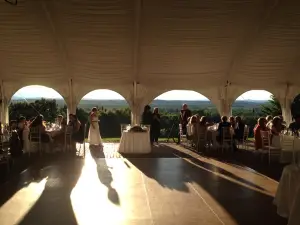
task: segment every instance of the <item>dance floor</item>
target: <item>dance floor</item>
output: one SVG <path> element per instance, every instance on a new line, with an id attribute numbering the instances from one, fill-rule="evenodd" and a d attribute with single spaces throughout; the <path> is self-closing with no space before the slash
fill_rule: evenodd
<path id="1" fill-rule="evenodd" d="M 74 158 L 60 158 L 34 166 L 25 171 L 17 178 L 0 187 L 0 225 L 7 225 L 99 225 L 148 225 L 152 224 L 163 225 L 200 225 L 215 225 L 219 224 L 234 225 L 284 225 L 288 222 L 276 215 L 276 209 L 272 203 L 278 182 L 248 168 L 219 161 L 213 158 L 203 157 L 191 152 L 187 158 L 175 153 L 169 146 L 165 145 L 158 146 L 148 157 L 129 157 L 116 154 L 117 144 L 105 144 L 105 150 L 103 154 L 96 148 L 87 151 L 86 159 Z M 175 151 L 189 151 L 174 145 Z"/>

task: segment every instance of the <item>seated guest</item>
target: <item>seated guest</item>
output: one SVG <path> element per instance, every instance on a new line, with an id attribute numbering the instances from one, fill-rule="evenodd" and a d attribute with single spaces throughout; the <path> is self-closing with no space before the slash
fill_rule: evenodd
<path id="1" fill-rule="evenodd" d="M 267 123 L 273 120 L 273 117 L 271 115 L 267 115 L 269 116 L 266 116 L 266 123 Z"/>
<path id="2" fill-rule="evenodd" d="M 191 116 L 189 119 L 188 125 L 190 130 L 188 131 L 187 129 L 187 137 L 191 140 L 197 141 L 196 140 L 198 135 L 197 131 L 197 127 L 198 123 L 197 116 L 193 115 L 195 116 Z"/>
<path id="3" fill-rule="evenodd" d="M 57 125 L 59 126 L 59 130 L 57 130 L 51 133 L 51 135 L 55 143 L 59 144 L 63 144 L 65 140 L 65 132 L 67 124 L 66 121 L 62 115 L 59 115 L 57 118 Z"/>
<path id="4" fill-rule="evenodd" d="M 38 116 L 34 119 L 30 125 L 30 128 L 38 128 L 40 133 L 41 133 L 41 142 L 45 143 L 49 143 L 51 140 L 50 136 L 46 131 L 46 127 L 43 121 L 43 117 L 44 116 L 40 115 Z"/>
<path id="5" fill-rule="evenodd" d="M 232 128 L 235 129 L 236 127 L 236 122 L 234 117 L 232 116 L 229 117 L 229 121 L 230 123 Z"/>
<path id="6" fill-rule="evenodd" d="M 267 116 L 266 119 L 266 127 L 271 130 L 273 121 L 273 117 L 271 116 Z"/>
<path id="7" fill-rule="evenodd" d="M 14 158 L 20 157 L 21 156 L 23 152 L 22 151 L 22 144 L 18 134 L 17 129 L 18 126 L 17 121 L 13 120 L 10 123 L 11 132 L 11 136 L 9 140 L 10 150 L 11 156 Z"/>
<path id="8" fill-rule="evenodd" d="M 222 129 L 226 127 L 231 127 L 231 123 L 228 122 L 228 117 L 226 116 L 222 116 L 221 119 L 221 121 L 218 125 L 219 138 L 221 141 L 222 133 Z"/>
<path id="9" fill-rule="evenodd" d="M 281 115 L 277 116 L 281 119 L 281 122 L 282 130 L 286 129 L 287 126 L 285 121 L 284 120 L 283 116 Z"/>
<path id="10" fill-rule="evenodd" d="M 237 116 L 235 119 L 236 123 L 235 132 L 235 138 L 239 140 L 242 140 L 244 135 L 244 133 L 245 125 L 240 116 Z"/>
<path id="11" fill-rule="evenodd" d="M 267 120 L 264 118 L 262 117 L 258 119 L 257 124 L 254 129 L 255 146 L 256 151 L 257 150 L 262 148 L 262 140 L 261 133 L 259 132 L 263 131 L 267 131 L 269 130 L 266 125 L 267 124 Z"/>
<path id="12" fill-rule="evenodd" d="M 272 122 L 271 132 L 273 136 L 279 136 L 282 130 L 283 130 L 282 123 L 282 119 L 279 117 L 274 117 L 274 118 Z"/>
<path id="13" fill-rule="evenodd" d="M 84 139 L 84 128 L 81 124 L 76 115 L 72 115 L 72 117 L 70 117 L 71 123 L 73 127 L 72 136 L 72 140 L 79 143 L 83 143 Z"/>
<path id="14" fill-rule="evenodd" d="M 291 132 L 295 132 L 299 130 L 300 130 L 300 115 L 296 115 L 294 119 L 296 120 L 289 125 L 289 130 L 293 131 Z"/>
<path id="15" fill-rule="evenodd" d="M 20 139 L 21 141 L 22 147 L 23 145 L 23 140 L 24 142 L 23 137 L 23 133 L 25 126 L 26 122 L 26 118 L 22 116 L 21 116 L 18 121 L 17 127 L 17 131 Z"/>

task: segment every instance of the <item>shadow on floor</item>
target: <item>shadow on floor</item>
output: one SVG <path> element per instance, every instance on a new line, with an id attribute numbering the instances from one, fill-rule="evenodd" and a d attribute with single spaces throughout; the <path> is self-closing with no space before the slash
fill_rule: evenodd
<path id="1" fill-rule="evenodd" d="M 201 195 L 207 193 L 215 200 L 217 204 L 227 211 L 238 224 L 245 225 L 263 225 L 267 224 L 278 225 L 284 225 L 288 222 L 277 215 L 275 206 L 272 205 L 273 197 L 247 187 L 241 185 L 235 181 L 241 182 L 251 187 L 261 190 L 264 190 L 262 188 L 215 165 L 207 163 L 182 152 L 167 146 L 161 147 L 161 152 L 165 150 L 184 158 L 188 158 L 194 163 L 190 163 L 184 160 L 171 158 L 150 158 L 146 159 L 140 158 L 129 158 L 127 159 L 147 176 L 157 181 L 161 186 L 185 192 L 191 192 L 195 191 Z M 232 179 L 231 181 L 215 174 L 216 171 L 221 174 Z M 216 208 L 213 202 L 210 203 L 212 208 Z M 195 201 L 199 201 L 200 199 L 196 197 Z"/>
<path id="2" fill-rule="evenodd" d="M 43 192 L 37 201 L 32 207 L 29 211 L 24 217 L 18 224 L 21 225 L 37 225 L 44 224 L 42 225 L 64 224 L 66 225 L 77 224 L 77 222 L 73 210 L 70 197 L 71 193 L 79 178 L 81 174 L 82 169 L 84 162 L 83 160 L 73 158 L 68 160 L 61 160 L 50 165 L 44 165 L 40 168 L 39 175 L 39 180 L 47 177 L 47 181 Z"/>
<path id="3" fill-rule="evenodd" d="M 107 165 L 105 160 L 105 156 L 102 148 L 98 146 L 89 146 L 89 148 L 91 155 L 93 158 L 97 166 L 97 171 L 98 177 L 101 183 L 105 185 L 108 189 L 108 193 L 107 196 L 109 200 L 113 203 L 117 205 L 120 205 L 120 200 L 119 196 L 117 192 L 111 185 L 111 184 L 113 180 L 112 175 Z"/>

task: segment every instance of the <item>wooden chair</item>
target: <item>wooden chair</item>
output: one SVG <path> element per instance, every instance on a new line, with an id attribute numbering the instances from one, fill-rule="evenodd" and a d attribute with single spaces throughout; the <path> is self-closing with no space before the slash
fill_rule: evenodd
<path id="1" fill-rule="evenodd" d="M 4 140 L 4 138 L 2 134 L 0 137 L 0 165 L 5 165 L 7 169 L 7 173 L 9 173 L 10 169 L 10 162 L 9 145 L 9 141 Z"/>
<path id="2" fill-rule="evenodd" d="M 31 127 L 30 130 L 29 134 L 30 150 L 28 153 L 30 157 L 31 153 L 32 145 L 35 144 L 37 145 L 37 149 L 39 154 L 41 155 L 42 154 L 42 150 L 41 135 L 40 129 L 37 127 Z"/>
<path id="3" fill-rule="evenodd" d="M 185 134 L 183 134 L 182 124 L 179 124 L 179 134 L 180 142 L 182 145 L 186 145 L 188 141 L 187 139 L 187 135 Z"/>
<path id="4" fill-rule="evenodd" d="M 250 127 L 246 125 L 245 124 L 243 135 L 242 140 L 239 140 L 239 145 L 240 143 L 242 147 L 247 150 L 249 146 L 246 144 L 252 143 L 254 142 L 249 141 L 249 135 Z"/>
<path id="5" fill-rule="evenodd" d="M 198 129 L 200 128 L 198 124 L 196 131 L 197 129 L 197 150 L 198 152 L 201 148 L 202 147 L 206 148 L 208 146 L 210 149 L 210 145 L 206 145 L 208 144 L 207 139 L 207 130 L 205 129 Z"/>
<path id="6" fill-rule="evenodd" d="M 222 153 L 224 152 L 224 148 L 228 145 L 225 144 L 229 144 L 231 150 L 233 150 L 233 134 L 231 128 L 232 127 L 224 127 L 222 128 L 221 143 L 221 149 Z"/>
<path id="7" fill-rule="evenodd" d="M 282 154 L 285 150 L 287 152 L 291 152 L 292 154 L 292 164 L 296 165 L 295 148 L 294 149 L 295 141 L 295 136 L 281 135 L 280 140 L 281 138 L 281 148 Z"/>
<path id="8" fill-rule="evenodd" d="M 65 152 L 69 150 L 70 150 L 70 149 L 72 145 L 72 140 L 73 126 L 67 125 L 65 129 L 65 137 L 64 150 Z"/>
<path id="9" fill-rule="evenodd" d="M 268 160 L 270 166 L 271 160 L 271 156 L 278 156 L 279 159 L 279 157 L 281 152 L 281 148 L 277 147 L 275 147 L 271 146 L 271 133 L 268 131 L 261 131 L 262 145 L 262 150 L 260 150 L 260 153 L 262 153 L 262 160 L 263 158 L 263 157 L 266 153 L 268 156 Z"/>

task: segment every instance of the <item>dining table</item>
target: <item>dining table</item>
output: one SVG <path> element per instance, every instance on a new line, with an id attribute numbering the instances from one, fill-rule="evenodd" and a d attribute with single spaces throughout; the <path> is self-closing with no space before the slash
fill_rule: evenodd
<path id="1" fill-rule="evenodd" d="M 137 132 L 128 130 L 124 130 L 121 137 L 120 142 L 118 149 L 118 152 L 122 153 L 135 154 L 146 154 L 150 153 L 152 149 L 151 146 L 150 139 L 150 135 L 149 131 Z"/>

